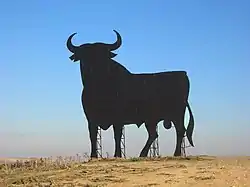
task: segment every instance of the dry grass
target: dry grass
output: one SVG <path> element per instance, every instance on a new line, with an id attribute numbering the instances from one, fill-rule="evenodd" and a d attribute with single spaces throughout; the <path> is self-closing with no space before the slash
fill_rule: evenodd
<path id="1" fill-rule="evenodd" d="M 59 186 L 72 186 L 95 187 L 105 186 L 110 187 L 130 187 L 175 186 L 195 186 L 199 187 L 206 186 L 216 186 L 220 187 L 227 186 L 250 186 L 250 157 L 229 157 L 220 158 L 204 156 L 183 158 L 163 157 L 165 158 L 145 159 L 134 158 L 126 159 L 99 159 L 88 161 L 84 157 L 77 156 L 65 158 L 59 157 L 55 160 L 50 158 L 44 159 L 30 159 L 29 161 L 7 162 L 3 163 L 0 167 L 0 183 L 4 186 Z"/>

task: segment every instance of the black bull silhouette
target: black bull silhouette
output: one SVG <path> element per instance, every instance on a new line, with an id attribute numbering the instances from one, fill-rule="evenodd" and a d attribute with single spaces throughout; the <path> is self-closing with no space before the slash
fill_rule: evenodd
<path id="1" fill-rule="evenodd" d="M 122 42 L 120 34 L 114 30 L 117 36 L 117 40 L 114 44 L 94 43 L 89 43 L 78 46 L 73 45 L 71 41 L 76 32 L 70 36 L 67 41 L 67 49 L 74 54 L 69 58 L 75 62 L 80 60 L 80 71 L 84 88 L 82 92 L 82 106 L 88 122 L 88 126 L 91 145 L 91 157 L 97 157 L 97 153 L 96 148 L 97 144 L 97 129 L 99 125 L 103 130 L 107 130 L 113 124 L 115 144 L 115 157 L 121 157 L 121 141 L 122 129 L 124 125 L 135 124 L 139 127 L 144 123 L 148 133 L 148 138 L 146 143 L 140 154 L 140 157 L 146 157 L 152 143 L 158 136 L 156 129 L 157 123 L 163 120 L 163 124 L 166 129 L 171 128 L 171 121 L 175 125 L 177 140 L 174 156 L 181 156 L 181 144 L 185 131 L 189 142 L 193 147 L 192 135 L 194 127 L 194 120 L 192 112 L 188 102 L 189 88 L 189 79 L 185 71 L 179 71 L 137 74 L 132 73 L 119 63 L 112 59 L 116 54 L 112 52 L 120 47 Z M 188 108 L 190 116 L 187 130 L 184 125 L 184 118 L 186 107 Z"/>

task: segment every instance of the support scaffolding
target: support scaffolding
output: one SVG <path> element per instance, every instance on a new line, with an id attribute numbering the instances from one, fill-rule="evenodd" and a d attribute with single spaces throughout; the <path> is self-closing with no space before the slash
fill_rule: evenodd
<path id="1" fill-rule="evenodd" d="M 97 138 L 97 152 L 98 158 L 103 158 L 103 154 L 102 139 L 102 131 L 100 127 L 98 125 Z M 126 153 L 125 138 L 125 128 L 124 125 L 122 129 L 121 144 L 121 153 L 123 158 L 126 158 Z"/>
<path id="2" fill-rule="evenodd" d="M 187 156 L 186 152 L 186 148 L 188 148 L 192 146 L 190 145 L 186 145 L 186 139 L 187 139 L 185 134 L 182 140 L 181 147 L 181 155 L 182 157 L 186 157 Z"/>
<path id="3" fill-rule="evenodd" d="M 121 144 L 121 153 L 123 158 L 126 158 L 126 154 L 125 139 L 125 126 L 123 126 L 122 129 Z"/>
<path id="4" fill-rule="evenodd" d="M 152 157 L 159 157 L 160 156 L 159 149 L 159 143 L 158 136 L 151 145 L 149 151 L 149 156 Z M 158 135 L 158 124 L 156 127 L 156 132 Z"/>
<path id="5" fill-rule="evenodd" d="M 159 145 L 159 141 L 158 136 L 151 145 L 149 151 L 149 156 L 152 157 L 158 157 L 160 156 Z M 98 125 L 97 140 L 97 152 L 98 158 L 103 158 L 102 138 L 102 131 L 100 127 Z M 124 125 L 122 129 L 121 144 L 121 153 L 123 158 L 126 158 L 126 152 L 125 135 L 125 128 Z M 186 136 L 185 134 L 182 140 L 181 147 L 181 156 L 185 157 L 187 156 L 186 149 L 190 147 L 191 147 L 191 145 L 187 145 L 186 142 Z M 157 124 L 156 129 L 157 135 L 158 133 L 158 126 Z"/>
<path id="6" fill-rule="evenodd" d="M 149 156 L 152 157 L 156 157 L 160 156 L 159 147 L 159 142 L 158 137 L 157 137 L 150 147 L 149 152 Z M 191 145 L 187 145 L 186 142 L 186 134 L 185 134 L 182 140 L 181 147 L 181 155 L 182 157 L 186 157 L 187 156 L 186 149 L 190 147 L 191 147 Z M 158 134 L 158 126 L 157 124 L 156 131 Z M 173 125 L 172 127 L 174 127 Z"/>
<path id="7" fill-rule="evenodd" d="M 98 125 L 97 136 L 97 154 L 98 158 L 103 158 L 102 151 L 103 153 L 102 146 L 102 138 L 101 129 Z"/>

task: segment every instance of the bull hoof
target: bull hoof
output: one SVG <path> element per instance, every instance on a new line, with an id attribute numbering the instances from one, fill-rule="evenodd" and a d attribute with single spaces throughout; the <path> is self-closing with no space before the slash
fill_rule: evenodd
<path id="1" fill-rule="evenodd" d="M 178 157 L 181 156 L 181 153 L 174 153 L 174 157 Z"/>
<path id="2" fill-rule="evenodd" d="M 143 158 L 147 157 L 147 154 L 143 153 L 141 153 L 139 157 Z"/>
<path id="3" fill-rule="evenodd" d="M 90 156 L 91 160 L 93 158 L 98 158 L 97 154 L 91 154 Z"/>
<path id="4" fill-rule="evenodd" d="M 119 155 L 116 155 L 115 153 L 114 157 L 117 158 L 121 158 L 123 156 Z"/>

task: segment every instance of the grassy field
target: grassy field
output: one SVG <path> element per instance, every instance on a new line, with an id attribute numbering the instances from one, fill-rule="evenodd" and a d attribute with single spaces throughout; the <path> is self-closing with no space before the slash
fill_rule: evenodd
<path id="1" fill-rule="evenodd" d="M 41 160 L 35 160 L 20 164 L 6 163 L 1 165 L 0 172 L 0 187 L 5 186 L 61 186 L 72 186 L 95 187 L 101 186 L 114 187 L 141 187 L 164 186 L 179 187 L 186 186 L 201 187 L 205 186 L 222 187 L 238 187 L 250 186 L 250 157 L 218 157 L 198 156 L 200 157 L 176 158 L 170 157 L 151 159 L 140 159 L 136 158 L 124 159 L 111 159 L 95 160 L 84 162 L 79 160 L 65 159 L 61 158 L 55 161 Z"/>

